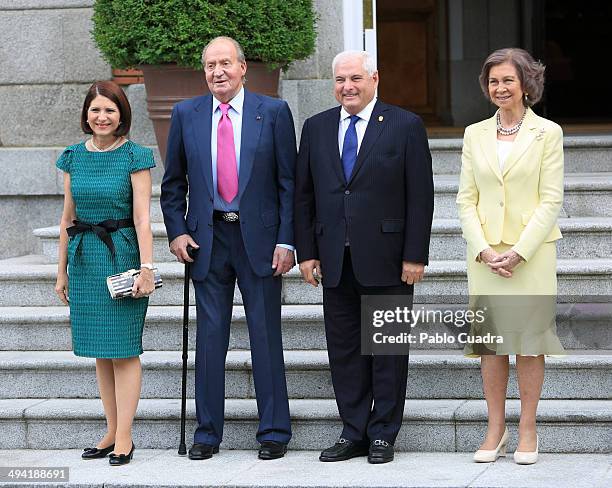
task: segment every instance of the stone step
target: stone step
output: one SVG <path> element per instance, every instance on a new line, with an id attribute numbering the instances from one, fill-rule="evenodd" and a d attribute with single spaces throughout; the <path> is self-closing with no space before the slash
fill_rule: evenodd
<path id="1" fill-rule="evenodd" d="M 20 259 L 7 260 L 12 264 L 3 264 L 0 268 L 0 288 L 4 291 L 0 296 L 0 306 L 38 306 L 57 305 L 58 299 L 54 292 L 57 269 L 55 264 L 34 264 L 26 255 L 23 259 L 28 265 L 20 264 Z M 584 302 L 585 296 L 609 297 L 612 293 L 612 259 L 559 259 L 557 268 L 559 297 L 571 302 Z M 464 260 L 434 261 L 426 268 L 426 279 L 415 287 L 416 303 L 445 303 L 449 300 L 462 301 L 467 293 L 467 283 Z M 158 267 L 164 281 L 164 286 L 153 294 L 150 300 L 151 305 L 177 305 L 182 303 L 183 297 L 184 266 L 179 263 L 158 263 Z M 295 267 L 284 276 L 282 298 L 284 304 L 315 304 L 322 303 L 322 286 L 315 288 L 303 282 L 297 268 Z M 234 302 L 239 305 L 242 301 L 237 287 Z"/>
<path id="2" fill-rule="evenodd" d="M 607 258 L 612 257 L 612 217 L 584 217 L 580 218 L 562 218 L 557 221 L 564 237 L 557 242 L 557 254 L 560 259 L 574 258 L 578 259 L 597 258 Z M 438 219 L 433 221 L 430 248 L 430 259 L 439 260 L 465 259 L 465 241 L 462 236 L 461 226 L 458 219 Z"/>
<path id="3" fill-rule="evenodd" d="M 61 172 L 55 168 L 55 163 L 64 147 L 4 147 L 0 149 L 0 173 L 6 183 L 0 190 L 0 195 L 58 195 L 62 193 Z M 568 136 L 564 138 L 565 173 L 612 172 L 612 159 L 609 155 L 612 148 L 612 136 L 602 135 L 593 135 L 589 136 Z M 453 138 L 449 139 L 430 139 L 429 144 L 432 155 L 434 174 L 459 174 L 461 166 L 461 158 L 462 138 Z M 154 183 L 159 184 L 163 173 L 163 166 L 156 146 L 147 146 L 153 149 L 157 166 L 152 171 Z"/>
<path id="4" fill-rule="evenodd" d="M 558 258 L 612 258 L 611 234 L 612 236 L 612 217 L 559 218 L 559 225 L 564 238 L 558 242 Z M 432 233 L 430 247 L 430 259 L 435 260 L 444 259 L 448 260 L 465 258 L 465 242 L 461 234 L 461 227 L 458 219 L 434 219 L 432 226 Z M 153 253 L 155 262 L 173 262 L 177 259 L 170 253 L 165 226 L 160 223 L 153 223 L 152 227 L 154 248 Z M 53 262 L 57 262 L 59 238 L 59 226 L 35 229 L 34 234 L 42 240 L 42 252 Z"/>
<path id="5" fill-rule="evenodd" d="M 592 173 L 588 174 L 566 174 L 564 200 L 560 217 L 612 217 L 612 173 Z M 458 188 L 458 175 L 446 174 L 434 175 L 435 198 L 434 219 L 458 219 L 457 207 L 455 201 Z M 59 194 L 55 200 L 48 196 L 39 196 L 33 197 L 15 196 L 16 200 L 10 196 L 5 197 L 6 203 L 16 205 L 14 212 L 21 213 L 18 209 L 26 205 L 30 207 L 40 201 L 40 210 L 31 209 L 30 213 L 43 215 L 60 214 L 62 203 Z M 163 223 L 163 217 L 159 201 L 161 187 L 157 185 L 153 187 L 151 206 L 151 218 L 153 223 Z M 35 219 L 31 222 L 43 223 L 41 222 L 55 223 L 48 216 L 46 220 Z M 48 233 L 44 233 L 38 237 L 49 238 Z"/>
<path id="6" fill-rule="evenodd" d="M 98 398 L 98 393 L 95 379 L 95 363 L 93 359 L 76 357 L 70 352 L 0 351 L 0 399 L 36 398 Z M 429 353 L 414 353 L 410 359 L 407 397 L 413 399 L 483 399 L 479 361 L 443 351 L 433 351 Z M 542 399 L 593 399 L 612 400 L 612 351 L 601 351 L 597 354 L 584 354 L 568 351 L 568 356 L 561 358 L 548 358 Z M 286 377 L 289 397 L 295 399 L 333 399 L 334 395 L 326 351 L 285 351 Z M 182 359 L 179 351 L 152 351 L 142 354 L 143 376 L 142 398 L 180 398 Z M 229 351 L 227 358 L 225 394 L 226 398 L 255 398 L 250 351 Z M 193 399 L 195 355 L 191 352 L 188 361 L 188 397 Z M 513 366 L 508 398 L 519 398 Z"/>
<path id="7" fill-rule="evenodd" d="M 2 205 L 0 212 L 4 225 L 4 240 L 0 244 L 0 258 L 9 257 L 26 253 L 41 253 L 39 241 L 31 234 L 33 229 L 59 221 L 62 205 L 62 173 L 55 168 L 55 162 L 63 147 L 12 148 L 0 148 L 0 175 L 5 183 L 0 190 Z M 612 172 L 612 159 L 609 155 L 612 147 L 612 136 L 565 137 L 565 170 L 569 179 L 573 178 L 572 173 L 591 173 L 597 178 L 606 176 L 594 174 Z M 611 216 L 611 200 L 605 196 L 610 193 L 608 183 L 606 189 L 583 191 L 590 195 L 586 199 L 579 189 L 575 192 L 568 188 L 562 216 Z M 460 170 L 461 148 L 462 139 L 431 139 L 430 143 L 433 159 L 433 172 L 444 180 L 444 175 L 458 174 Z M 456 190 L 451 190 L 438 194 L 434 214 L 436 218 L 457 218 L 454 201 Z M 154 222 L 163 222 L 159 202 L 159 186 L 153 197 L 151 214 Z M 157 150 L 154 146 L 158 166 L 152 172 L 153 184 L 159 185 L 164 171 Z"/>
<path id="8" fill-rule="evenodd" d="M 45 447 L 51 449 L 84 448 L 105 432 L 105 424 L 101 402 L 96 399 L 0 399 L 0 449 L 17 449 Z M 485 432 L 487 415 L 485 400 L 406 400 L 403 425 L 395 444 L 399 451 L 471 452 L 478 448 Z M 538 410 L 538 428 L 541 452 L 598 453 L 612 453 L 612 400 L 541 400 Z M 316 449 L 333 444 L 342 430 L 335 401 L 331 399 L 299 400 L 290 400 L 293 434 L 291 449 Z M 134 442 L 139 449 L 154 448 L 177 448 L 179 436 L 180 399 L 142 399 L 139 404 L 133 429 Z M 257 407 L 254 399 L 230 399 L 225 402 L 225 425 L 222 449 L 254 449 L 258 447 L 255 437 L 257 426 Z M 506 417 L 513 440 L 510 450 L 514 449 L 520 408 L 519 400 L 508 400 L 506 407 Z M 187 404 L 187 439 L 189 443 L 195 427 L 195 404 L 190 399 Z"/>
<path id="9" fill-rule="evenodd" d="M 67 351 L 72 349 L 68 307 L 62 306 L 37 307 L 0 307 L 0 327 L 2 331 L 1 351 Z M 573 303 L 559 304 L 557 310 L 557 332 L 565 348 L 573 350 L 612 350 L 612 304 L 608 303 Z M 326 350 L 322 305 L 283 305 L 282 310 L 283 343 L 285 351 L 300 350 Z M 153 306 L 149 307 L 143 335 L 143 346 L 145 351 L 177 351 L 182 349 L 182 306 Z M 249 338 L 243 306 L 234 306 L 230 337 L 230 350 L 249 349 Z M 457 334 L 460 330 L 455 325 L 435 322 L 426 325 L 429 335 Z M 422 350 L 445 348 L 450 352 L 463 348 L 459 343 L 442 345 L 417 342 L 412 348 Z M 190 306 L 189 349 L 195 349 L 196 316 L 195 306 Z M 423 306 L 423 310 L 464 310 L 464 305 L 449 305 L 433 304 Z"/>
<path id="10" fill-rule="evenodd" d="M 3 331 L 0 350 L 7 351 L 36 351 L 49 350 L 64 351 L 72 349 L 68 307 L 60 306 L 45 306 L 41 307 L 0 307 L 0 327 Z M 323 323 L 323 311 L 321 305 L 283 305 L 282 310 L 283 340 L 285 350 L 326 349 L 326 344 Z M 173 350 L 177 351 L 182 349 L 182 328 L 183 306 L 149 306 L 143 336 L 143 346 L 146 351 L 159 350 Z M 246 319 L 243 306 L 235 305 L 233 311 L 233 316 L 230 337 L 230 349 L 249 349 L 249 340 Z M 195 305 L 190 306 L 189 349 L 195 349 L 196 321 Z"/>
<path id="11" fill-rule="evenodd" d="M 566 173 L 565 177 L 563 206 L 560 215 L 562 217 L 612 217 L 612 172 L 602 172 L 598 173 Z M 456 199 L 459 182 L 459 175 L 448 173 L 434 175 L 435 202 L 434 207 L 434 218 L 458 218 Z M 164 222 L 159 202 L 160 186 L 154 186 L 152 195 L 151 216 L 153 222 Z"/>
<path id="12" fill-rule="evenodd" d="M 0 179 L 3 183 L 0 189 L 0 218 L 3 223 L 3 237 L 0 241 L 0 258 L 10 257 L 24 254 L 41 252 L 40 243 L 31 233 L 35 228 L 60 222 L 63 202 L 63 179 L 62 172 L 56 169 L 55 164 L 57 158 L 64 148 L 57 147 L 38 147 L 34 148 L 12 147 L 10 148 L 0 148 Z M 159 151 L 155 150 L 158 166 L 152 171 L 153 183 L 159 184 L 164 169 L 159 160 Z"/>
<path id="13" fill-rule="evenodd" d="M 612 172 L 612 158 L 610 158 L 610 149 L 612 149 L 612 135 L 594 135 L 590 136 L 564 136 L 564 167 L 566 173 L 608 172 Z M 462 138 L 453 138 L 451 139 L 430 139 L 429 142 L 435 174 L 459 174 L 461 167 L 461 158 Z"/>
<path id="14" fill-rule="evenodd" d="M 393 463 L 383 465 L 369 465 L 363 457 L 339 463 L 322 463 L 318 461 L 319 451 L 327 446 L 322 445 L 316 450 L 296 450 L 291 442 L 288 453 L 280 462 L 258 462 L 255 450 L 222 450 L 204 465 L 178 455 L 176 446 L 169 450 L 137 448 L 129 468 L 119 470 L 109 469 L 108 462 L 83 463 L 80 457 L 82 450 L 49 450 L 31 449 L 0 451 L 0 458 L 10 459 L 13 466 L 40 466 L 43 459 L 45 466 L 64 466 L 70 469 L 70 483 L 85 488 L 136 486 L 143 488 L 171 487 L 176 488 L 202 486 L 204 469 L 207 486 L 223 488 L 333 488 L 348 486 L 355 488 L 432 488 L 436 487 L 453 488 L 551 488 L 609 488 L 612 484 L 612 461 L 607 454 L 542 454 L 537 464 L 528 468 L 514 463 L 511 457 L 492 463 L 473 463 L 471 452 L 404 452 L 396 450 Z M 58 484 L 38 482 L 30 486 L 49 488 Z M 12 488 L 29 486 L 22 483 L 6 486 Z"/>
<path id="15" fill-rule="evenodd" d="M 582 173 L 576 174 L 566 173 L 565 178 L 563 204 L 560 217 L 612 217 L 612 172 L 605 173 Z M 434 218 L 458 218 L 456 196 L 458 191 L 459 179 L 458 175 L 434 175 L 435 197 Z"/>
<path id="16" fill-rule="evenodd" d="M 0 151 L 0 173 L 6 183 L 0 190 L 1 196 L 18 195 L 28 196 L 35 195 L 63 195 L 63 179 L 62 172 L 56 168 L 55 164 L 59 156 L 63 151 L 64 147 L 2 147 Z M 159 184 L 163 175 L 163 165 L 156 146 L 146 146 L 154 151 L 156 166 L 152 171 L 154 184 Z"/>

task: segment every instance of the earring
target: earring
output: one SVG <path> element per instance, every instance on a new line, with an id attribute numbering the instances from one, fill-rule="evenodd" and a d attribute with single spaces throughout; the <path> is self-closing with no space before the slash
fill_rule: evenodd
<path id="1" fill-rule="evenodd" d="M 524 94 L 524 98 L 527 102 L 529 94 L 527 93 Z"/>

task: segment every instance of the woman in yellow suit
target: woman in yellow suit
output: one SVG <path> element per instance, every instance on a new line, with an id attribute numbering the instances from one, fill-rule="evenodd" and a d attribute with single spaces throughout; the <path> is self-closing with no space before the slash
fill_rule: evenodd
<path id="1" fill-rule="evenodd" d="M 467 242 L 467 272 L 471 306 L 487 307 L 485 322 L 472 325 L 472 335 L 502 337 L 498 342 L 484 346 L 475 344 L 466 346 L 466 356 L 480 357 L 483 388 L 488 410 L 487 436 L 473 458 L 478 462 L 492 462 L 507 452 L 508 432 L 505 423 L 505 404 L 509 370 L 509 354 L 515 354 L 521 404 L 518 445 L 513 456 L 518 464 L 534 464 L 538 459 L 538 440 L 536 430 L 536 413 L 544 377 L 544 354 L 564 354 L 556 333 L 555 310 L 557 288 L 556 271 L 556 240 L 562 238 L 557 223 L 563 197 L 563 133 L 558 125 L 535 114 L 530 107 L 541 99 L 544 82 L 544 66 L 535 60 L 525 50 L 511 48 L 494 51 L 485 61 L 479 79 L 485 97 L 499 108 L 494 116 L 465 128 L 461 174 L 457 201 L 464 238 Z"/>

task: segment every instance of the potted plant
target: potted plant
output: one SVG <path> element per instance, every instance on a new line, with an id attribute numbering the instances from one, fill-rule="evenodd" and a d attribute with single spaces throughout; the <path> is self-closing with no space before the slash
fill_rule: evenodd
<path id="1" fill-rule="evenodd" d="M 216 36 L 225 35 L 235 39 L 243 46 L 248 66 L 248 86 L 255 91 L 277 97 L 280 68 L 285 68 L 293 61 L 305 58 L 313 52 L 316 35 L 315 28 L 315 14 L 311 0 L 95 0 L 93 20 L 93 37 L 103 56 L 113 68 L 126 69 L 137 67 L 144 72 L 149 115 L 153 123 L 160 152 L 164 158 L 171 111 L 175 102 L 208 92 L 201 67 L 201 52 L 206 43 Z"/>

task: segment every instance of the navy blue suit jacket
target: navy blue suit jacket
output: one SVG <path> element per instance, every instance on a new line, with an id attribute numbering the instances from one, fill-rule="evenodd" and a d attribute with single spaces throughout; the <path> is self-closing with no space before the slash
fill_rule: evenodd
<path id="1" fill-rule="evenodd" d="M 239 179 L 240 223 L 245 249 L 254 272 L 262 277 L 271 275 L 274 271 L 271 266 L 275 244 L 294 244 L 293 221 L 294 180 L 296 159 L 296 147 L 294 126 L 290 109 L 285 101 L 249 92 L 245 89 L 243 111 Z M 175 104 L 172 114 L 160 200 L 169 241 L 183 234 L 190 234 L 200 248 L 197 259 L 192 266 L 192 276 L 196 281 L 205 279 L 210 266 L 213 237 L 213 184 L 211 151 L 212 95 L 205 95 Z"/>
<path id="2" fill-rule="evenodd" d="M 324 287 L 336 287 L 340 281 L 346 237 L 349 239 L 353 269 L 356 279 L 364 286 L 395 286 L 401 284 L 402 260 L 428 264 L 429 247 L 434 201 L 432 164 L 425 127 L 419 117 L 401 108 L 378 101 L 375 105 L 364 136 L 353 172 L 348 182 L 345 178 L 339 153 L 338 138 L 340 106 L 312 116 L 305 122 L 302 132 L 297 167 L 295 208 L 297 255 L 299 262 L 312 259 L 320 260 Z"/>

